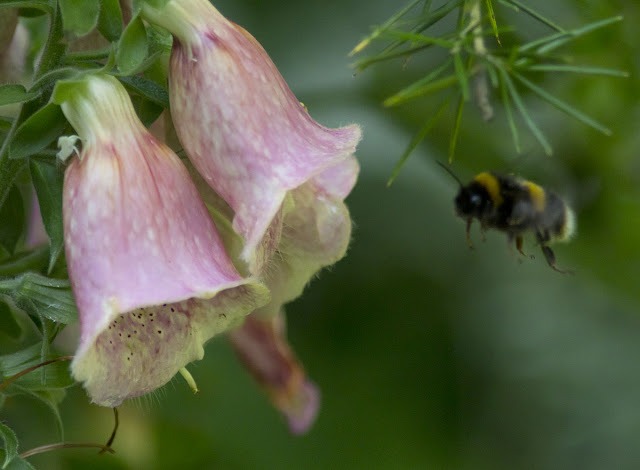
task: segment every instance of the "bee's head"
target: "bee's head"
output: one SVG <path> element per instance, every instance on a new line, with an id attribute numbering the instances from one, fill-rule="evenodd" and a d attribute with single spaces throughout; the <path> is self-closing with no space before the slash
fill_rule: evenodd
<path id="1" fill-rule="evenodd" d="M 491 202 L 487 192 L 482 186 L 472 183 L 470 185 L 461 187 L 460 191 L 455 199 L 455 209 L 457 215 L 464 218 L 475 217 L 479 217 L 484 213 Z"/>

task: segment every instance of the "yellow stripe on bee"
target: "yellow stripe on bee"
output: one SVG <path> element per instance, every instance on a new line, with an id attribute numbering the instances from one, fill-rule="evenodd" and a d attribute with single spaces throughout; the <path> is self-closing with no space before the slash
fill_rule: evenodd
<path id="1" fill-rule="evenodd" d="M 540 212 L 544 211 L 546 202 L 546 198 L 545 191 L 543 188 L 536 184 L 528 181 L 524 181 L 523 184 L 527 189 L 530 193 L 532 202 L 536 211 Z"/>
<path id="2" fill-rule="evenodd" d="M 503 203 L 503 199 L 500 193 L 500 185 L 496 177 L 489 173 L 481 173 L 475 176 L 474 180 L 484 187 L 487 191 L 495 207 L 499 206 Z"/>

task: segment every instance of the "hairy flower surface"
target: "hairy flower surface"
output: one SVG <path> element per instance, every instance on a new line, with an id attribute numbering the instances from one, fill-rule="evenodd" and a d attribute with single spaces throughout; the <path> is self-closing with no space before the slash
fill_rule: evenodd
<path id="1" fill-rule="evenodd" d="M 324 192 L 335 196 L 337 187 L 348 181 L 353 185 L 355 178 L 334 173 L 328 178 L 332 168 L 342 168 L 343 162 L 352 160 L 351 167 L 356 166 L 353 154 L 362 134 L 356 124 L 335 130 L 323 127 L 311 118 L 305 108 L 295 97 L 263 48 L 248 32 L 225 18 L 206 0 L 170 0 L 159 11 L 145 4 L 142 11 L 146 19 L 167 28 L 175 37 L 171 55 L 170 82 L 171 111 L 178 136 L 189 158 L 207 182 L 229 205 L 234 212 L 233 229 L 245 239 L 241 256 L 252 273 L 260 273 L 279 245 L 283 220 L 289 207 L 286 200 L 291 191 L 310 181 Z"/>
<path id="2" fill-rule="evenodd" d="M 115 78 L 103 76 L 90 76 L 75 86 L 73 93 L 57 93 L 64 113 L 81 138 L 82 150 L 79 158 L 74 158 L 64 174 L 63 209 L 66 253 L 70 277 L 80 317 L 81 339 L 71 368 L 75 378 L 83 382 L 93 401 L 101 405 L 115 406 L 124 399 L 147 393 L 165 384 L 186 364 L 203 356 L 203 343 L 215 335 L 239 324 L 244 316 L 269 301 L 267 289 L 255 280 L 242 278 L 232 264 L 206 208 L 180 159 L 167 147 L 149 134 L 137 117 L 126 92 Z"/>

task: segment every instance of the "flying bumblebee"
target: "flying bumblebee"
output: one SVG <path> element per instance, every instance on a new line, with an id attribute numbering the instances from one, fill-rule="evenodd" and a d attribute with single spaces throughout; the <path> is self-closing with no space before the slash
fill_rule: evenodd
<path id="1" fill-rule="evenodd" d="M 510 246 L 515 241 L 516 248 L 523 256 L 523 235 L 528 232 L 533 233 L 550 268 L 563 273 L 569 272 L 558 268 L 554 252 L 548 245 L 553 242 L 567 242 L 575 232 L 575 216 L 572 210 L 558 195 L 532 182 L 510 175 L 502 175 L 491 172 L 484 172 L 475 176 L 469 184 L 464 185 L 456 175 L 445 165 L 437 162 L 454 177 L 460 186 L 460 190 L 455 199 L 455 210 L 457 215 L 466 221 L 466 234 L 468 246 L 472 247 L 470 231 L 473 220 L 478 219 L 482 231 L 492 228 L 505 232 Z"/>

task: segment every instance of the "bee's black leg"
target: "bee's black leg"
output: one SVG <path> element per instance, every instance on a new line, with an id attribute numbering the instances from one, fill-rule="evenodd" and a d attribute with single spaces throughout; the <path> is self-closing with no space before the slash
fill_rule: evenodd
<path id="1" fill-rule="evenodd" d="M 524 256 L 527 257 L 527 255 L 523 250 L 523 238 L 522 236 L 518 236 L 515 238 L 516 246 L 516 247 L 519 253 Z"/>
<path id="2" fill-rule="evenodd" d="M 473 220 L 474 219 L 471 218 L 467 219 L 466 230 L 466 240 L 468 245 L 470 249 L 473 249 L 473 245 L 471 239 L 470 232 Z"/>
<path id="3" fill-rule="evenodd" d="M 544 235 L 539 231 L 536 232 L 536 237 L 541 247 L 541 249 L 549 266 L 554 270 L 561 273 L 566 274 L 573 274 L 573 271 L 569 270 L 565 270 L 561 269 L 556 266 L 556 258 L 554 253 L 552 249 L 545 244 L 551 239 L 547 231 Z"/>

